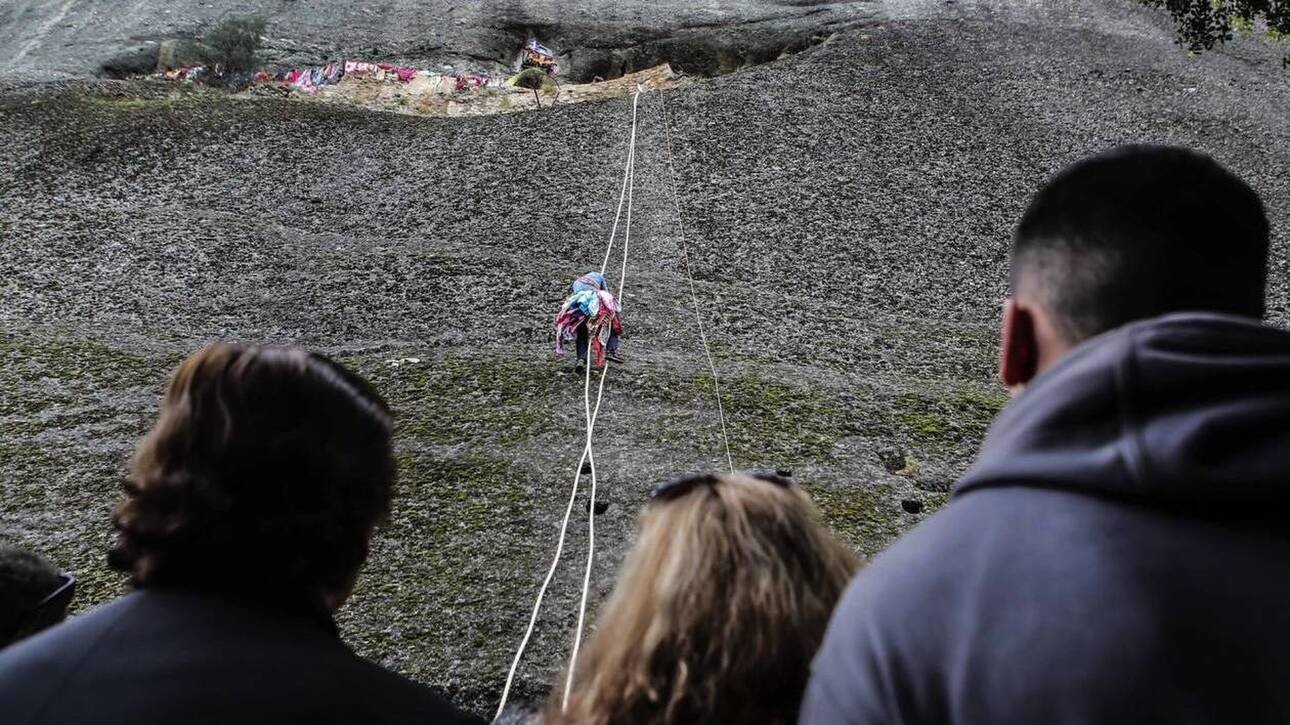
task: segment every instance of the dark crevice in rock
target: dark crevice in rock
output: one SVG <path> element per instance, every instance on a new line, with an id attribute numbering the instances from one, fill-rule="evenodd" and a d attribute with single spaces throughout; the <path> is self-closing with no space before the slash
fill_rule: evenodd
<path id="1" fill-rule="evenodd" d="M 122 53 L 102 63 L 99 69 L 100 76 L 113 79 L 124 79 L 146 74 L 153 72 L 158 66 L 159 46 L 155 44 L 149 44 L 138 48 Z"/>
<path id="2" fill-rule="evenodd" d="M 788 54 L 799 52 L 825 40 L 827 36 L 810 34 L 798 37 L 766 39 L 762 42 L 733 41 L 698 36 L 675 37 L 623 48 L 577 48 L 570 52 L 568 77 L 576 82 L 584 82 L 599 78 L 607 80 L 666 63 L 675 70 L 690 75 L 709 77 L 730 73 L 754 65 L 770 62 Z"/>
<path id="3" fill-rule="evenodd" d="M 511 68 L 521 47 L 530 39 L 537 39 L 558 53 L 561 81 L 576 83 L 613 79 L 667 63 L 679 73 L 703 77 L 722 75 L 802 51 L 827 40 L 836 32 L 875 22 L 870 15 L 861 16 L 841 4 L 786 0 L 777 4 L 783 7 L 741 18 L 698 16 L 664 24 L 576 19 L 565 22 L 531 15 L 522 5 L 511 6 L 464 33 L 448 38 L 422 36 L 369 45 L 295 43 L 280 36 L 292 37 L 290 28 L 278 28 L 261 49 L 261 60 L 265 66 L 317 65 L 342 56 L 431 67 L 447 64 L 478 72 L 505 73 Z M 131 37 L 140 44 L 100 64 L 99 76 L 124 78 L 147 74 L 157 69 L 201 63 L 196 29 L 166 37 L 136 33 Z"/>
<path id="4" fill-rule="evenodd" d="M 539 38 L 557 51 L 561 67 L 561 77 L 577 83 L 612 79 L 667 63 L 675 70 L 690 75 L 709 77 L 730 73 L 750 66 L 766 63 L 824 42 L 836 31 L 851 26 L 845 23 L 832 28 L 790 29 L 764 27 L 766 19 L 750 20 L 733 30 L 727 25 L 723 32 L 713 32 L 713 26 L 704 24 L 681 28 L 668 33 L 638 29 L 613 33 L 608 38 L 589 29 L 567 28 L 541 24 L 510 23 L 497 26 L 496 30 L 510 38 L 508 46 L 517 47 L 529 38 Z"/>

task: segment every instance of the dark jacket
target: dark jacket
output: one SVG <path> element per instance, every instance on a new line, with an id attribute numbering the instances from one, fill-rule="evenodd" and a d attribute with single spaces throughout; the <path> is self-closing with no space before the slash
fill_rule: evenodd
<path id="1" fill-rule="evenodd" d="M 802 723 L 1290 723 L 1290 333 L 1222 314 L 1176 314 L 1127 326 L 1085 342 L 1038 379 L 997 418 L 975 464 L 945 508 L 901 539 L 858 576 L 839 605 L 816 662 L 801 715 Z"/>
<path id="2" fill-rule="evenodd" d="M 343 644 L 327 616 L 271 608 L 186 591 L 151 589 L 132 593 L 0 652 L 0 719 L 5 725 L 101 723 L 111 725 L 210 724 L 453 723 L 467 721 L 435 693 L 356 656 Z"/>

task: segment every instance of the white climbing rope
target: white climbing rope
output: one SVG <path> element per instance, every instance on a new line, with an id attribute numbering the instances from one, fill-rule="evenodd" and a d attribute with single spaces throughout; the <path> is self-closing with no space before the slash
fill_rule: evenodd
<path id="1" fill-rule="evenodd" d="M 673 203 L 683 259 L 689 285 L 689 291 L 695 314 L 701 344 L 713 378 L 715 396 L 719 414 L 721 434 L 728 467 L 732 474 L 735 472 L 730 446 L 719 377 L 713 356 L 710 349 L 698 300 L 686 239 L 684 226 L 677 188 L 677 177 L 673 160 L 672 143 L 665 98 L 667 91 L 660 91 L 659 95 L 663 127 L 665 135 L 669 174 Z"/>
<path id="2" fill-rule="evenodd" d="M 525 634 L 511 664 L 495 718 L 500 717 L 505 708 L 517 669 L 533 633 L 545 595 L 557 569 L 564 547 L 568 527 L 582 476 L 584 464 L 589 464 L 591 487 L 588 509 L 588 557 L 584 577 L 577 631 L 569 666 L 569 679 L 566 685 L 562 706 L 567 706 L 574 666 L 580 646 L 594 552 L 594 526 L 597 479 L 592 441 L 595 423 L 600 410 L 609 365 L 607 360 L 601 371 L 594 408 L 590 396 L 591 359 L 592 345 L 588 334 L 584 384 L 584 408 L 586 427 L 585 441 L 562 522 L 555 554 L 535 601 Z M 638 100 L 642 89 L 639 85 L 633 100 L 631 128 L 623 183 L 602 269 L 602 274 L 607 267 L 625 201 L 627 209 L 622 268 L 619 283 L 619 303 L 621 308 L 625 280 L 631 216 Z"/>
<path id="3" fill-rule="evenodd" d="M 603 263 L 600 271 L 602 276 L 607 268 L 614 244 L 620 218 L 623 210 L 624 198 L 628 200 L 630 206 L 629 181 L 634 174 L 636 129 L 638 104 L 641 88 L 638 83 L 638 89 L 633 99 L 631 127 L 628 146 L 629 150 L 625 165 L 623 183 L 620 192 L 620 196 Z M 628 216 L 628 224 L 630 224 L 630 210 Z M 624 270 L 626 257 L 624 255 Z"/>
<path id="4" fill-rule="evenodd" d="M 588 432 L 586 445 L 589 456 L 591 472 L 591 484 L 588 508 L 588 550 L 574 644 L 568 665 L 566 682 L 562 700 L 562 709 L 566 709 L 572 686 L 577 658 L 581 645 L 595 546 L 595 509 L 597 489 L 597 477 L 592 447 L 591 426 L 594 421 L 588 411 Z M 633 102 L 633 119 L 626 186 L 627 208 L 624 232 L 623 251 L 617 299 L 621 310 L 624 299 L 628 254 L 629 250 L 634 179 L 636 108 L 641 91 L 639 84 Z M 606 359 L 596 400 L 598 409 L 609 364 Z M 590 340 L 589 336 L 587 373 L 589 380 L 590 366 Z"/>

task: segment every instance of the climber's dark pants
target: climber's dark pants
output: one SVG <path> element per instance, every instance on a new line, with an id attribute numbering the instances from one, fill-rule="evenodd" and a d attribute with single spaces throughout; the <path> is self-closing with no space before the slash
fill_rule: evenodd
<path id="1" fill-rule="evenodd" d="M 585 323 L 577 327 L 576 348 L 577 356 L 578 360 L 587 361 L 589 337 Z M 606 347 L 609 354 L 616 354 L 619 347 L 620 337 L 617 333 L 611 333 Z"/>

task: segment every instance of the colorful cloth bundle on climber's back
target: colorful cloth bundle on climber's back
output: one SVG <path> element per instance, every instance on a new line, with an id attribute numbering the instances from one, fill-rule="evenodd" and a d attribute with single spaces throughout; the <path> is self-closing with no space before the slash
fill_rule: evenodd
<path id="1" fill-rule="evenodd" d="M 564 355 L 566 343 L 576 338 L 580 327 L 585 326 L 595 357 L 595 365 L 599 367 L 604 365 L 605 347 L 612 336 L 622 334 L 619 303 L 608 289 L 604 275 L 598 272 L 591 272 L 580 277 L 572 285 L 573 292 L 563 305 L 555 320 L 556 336 L 555 350 L 557 355 Z"/>

